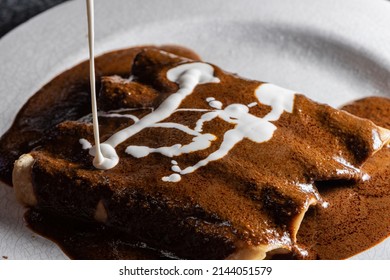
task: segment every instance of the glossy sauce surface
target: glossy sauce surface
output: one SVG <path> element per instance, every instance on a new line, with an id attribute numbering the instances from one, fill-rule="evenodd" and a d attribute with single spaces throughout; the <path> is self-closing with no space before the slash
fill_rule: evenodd
<path id="1" fill-rule="evenodd" d="M 366 162 L 363 168 L 371 178 L 363 182 L 343 185 L 341 181 L 333 188 L 327 182 L 324 187 L 319 183 L 317 187 L 324 199 L 329 204 L 327 208 L 311 208 L 303 221 L 297 237 L 298 243 L 303 244 L 309 255 L 304 258 L 334 259 L 346 258 L 376 244 L 389 234 L 390 220 L 382 217 L 390 214 L 389 188 L 389 148 L 385 147 Z M 40 140 L 56 122 L 59 123 L 65 120 L 76 120 L 88 114 L 89 103 L 87 85 L 87 64 L 83 63 L 58 76 L 33 97 L 20 112 L 13 127 L 1 140 L 1 149 L 7 149 L 0 161 L 2 180 L 9 181 L 9 170 L 11 163 L 19 155 L 35 147 L 39 148 Z M 33 230 L 55 241 L 71 258 L 82 259 L 143 259 L 168 258 L 172 255 L 145 248 L 144 244 L 132 241 L 126 234 L 120 233 L 100 224 L 82 222 L 61 218 L 45 212 L 32 209 L 26 213 L 26 221 Z M 126 76 L 133 58 L 142 48 L 134 48 L 104 55 L 96 60 L 98 76 L 115 74 Z M 359 116 L 370 118 L 379 125 L 389 128 L 389 99 L 379 98 L 374 103 L 371 98 L 357 102 L 344 108 Z M 175 47 L 167 47 L 163 49 L 196 59 L 196 55 L 188 50 Z M 27 121 L 28 130 L 20 138 L 20 133 Z M 298 253 L 282 257 L 302 258 L 304 257 Z M 218 100 L 208 99 L 215 107 L 219 108 Z M 53 96 L 52 92 L 63 91 L 60 96 Z M 55 111 L 57 118 L 53 118 L 53 109 Z M 177 162 L 171 162 L 173 166 L 177 166 Z"/>
<path id="2" fill-rule="evenodd" d="M 364 167 L 371 176 L 370 180 L 356 184 L 341 184 L 332 189 L 320 189 L 322 196 L 330 205 L 326 208 L 313 208 L 309 210 L 303 221 L 297 237 L 309 252 L 308 259 L 345 259 L 370 248 L 380 242 L 388 236 L 390 231 L 390 148 L 388 147 L 382 150 L 366 163 Z M 98 224 L 79 222 L 72 220 L 63 220 L 50 215 L 30 210 L 26 213 L 25 218 L 30 228 L 36 232 L 56 242 L 70 258 L 77 259 L 168 259 L 172 256 L 150 249 L 140 248 L 140 245 L 126 239 L 126 236 Z M 370 118 L 381 126 L 390 128 L 390 100 L 382 98 L 366 98 L 343 108 L 359 117 Z M 303 259 L 297 254 L 273 256 L 276 259 Z"/>

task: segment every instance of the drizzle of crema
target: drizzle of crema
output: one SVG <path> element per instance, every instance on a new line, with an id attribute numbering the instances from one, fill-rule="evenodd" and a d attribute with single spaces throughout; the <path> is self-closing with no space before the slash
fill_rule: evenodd
<path id="1" fill-rule="evenodd" d="M 109 112 L 98 115 L 106 117 L 127 117 L 134 120 L 134 124 L 115 133 L 100 146 L 102 154 L 105 158 L 100 164 L 93 164 L 98 169 L 111 169 L 120 161 L 116 152 L 115 147 L 146 128 L 162 127 L 179 130 L 193 136 L 192 142 L 185 144 L 178 143 L 171 146 L 153 148 L 145 146 L 130 146 L 126 147 L 126 153 L 137 158 L 145 157 L 152 153 L 158 153 L 171 158 L 189 153 L 207 149 L 217 137 L 210 133 L 202 133 L 203 124 L 218 118 L 235 125 L 233 129 L 228 130 L 224 134 L 222 143 L 218 149 L 192 166 L 188 166 L 182 169 L 176 161 L 171 161 L 173 174 L 163 177 L 162 180 L 166 182 L 177 182 L 181 180 L 181 175 L 191 173 L 213 161 L 219 160 L 228 154 L 231 149 L 239 142 L 246 138 L 257 143 L 265 142 L 271 139 L 277 127 L 271 122 L 278 120 L 284 111 L 291 113 L 293 110 L 294 92 L 268 83 L 263 83 L 254 92 L 255 101 L 247 105 L 236 103 L 224 107 L 222 103 L 213 97 L 209 97 L 204 101 L 208 103 L 210 110 L 200 110 L 205 112 L 197 121 L 192 128 L 178 123 L 162 121 L 177 111 L 196 111 L 196 108 L 179 108 L 184 99 L 192 93 L 197 85 L 208 83 L 220 83 L 219 79 L 214 76 L 214 68 L 207 63 L 197 62 L 178 65 L 167 72 L 167 78 L 179 85 L 179 90 L 171 95 L 157 108 L 141 119 L 129 114 L 123 115 Z M 250 108 L 259 103 L 269 105 L 272 109 L 267 115 L 261 118 L 250 113 Z M 80 143 L 86 148 L 90 149 L 90 155 L 96 155 L 95 147 L 90 148 L 84 139 L 80 139 Z"/>
<path id="2" fill-rule="evenodd" d="M 202 133 L 203 123 L 211 121 L 217 117 L 236 126 L 224 133 L 223 140 L 219 148 L 204 159 L 192 166 L 181 169 L 176 161 L 171 161 L 173 174 L 163 177 L 162 180 L 168 182 L 177 182 L 181 180 L 181 175 L 191 173 L 213 161 L 219 160 L 228 154 L 231 149 L 239 142 L 246 138 L 252 141 L 259 143 L 270 140 L 277 127 L 270 121 L 277 121 L 284 111 L 291 113 L 293 109 L 294 92 L 268 83 L 261 84 L 255 91 L 254 96 L 258 99 L 248 105 L 240 104 L 231 104 L 223 108 L 223 103 L 212 97 L 205 98 L 211 109 L 206 111 L 196 123 L 193 129 L 182 124 L 170 122 L 162 122 L 178 110 L 193 111 L 200 109 L 193 108 L 179 109 L 180 105 L 186 97 L 192 94 L 197 85 L 209 83 L 220 83 L 219 79 L 214 76 L 214 70 L 212 66 L 206 63 L 199 62 L 185 63 L 171 69 L 167 72 L 167 79 L 179 85 L 179 90 L 171 95 L 157 108 L 147 115 L 140 119 L 130 114 L 123 115 L 112 112 L 108 114 L 97 112 L 95 83 L 94 54 L 94 25 L 93 0 L 86 0 L 87 4 L 89 45 L 90 57 L 90 71 L 92 118 L 94 131 L 95 147 L 91 145 L 86 139 L 79 139 L 83 149 L 89 149 L 89 153 L 94 156 L 93 165 L 99 169 L 110 169 L 116 166 L 119 160 L 115 147 L 146 128 L 161 127 L 180 130 L 194 137 L 191 143 L 185 145 L 178 143 L 168 147 L 151 148 L 146 146 L 128 146 L 125 152 L 137 158 L 145 157 L 151 153 L 159 153 L 171 158 L 179 155 L 207 149 L 217 137 L 210 133 Z M 106 117 L 127 117 L 133 119 L 134 124 L 117 132 L 104 142 L 100 144 L 98 121 L 98 115 Z M 249 112 L 250 108 L 256 106 L 258 102 L 272 107 L 271 111 L 262 118 L 255 116 Z"/>

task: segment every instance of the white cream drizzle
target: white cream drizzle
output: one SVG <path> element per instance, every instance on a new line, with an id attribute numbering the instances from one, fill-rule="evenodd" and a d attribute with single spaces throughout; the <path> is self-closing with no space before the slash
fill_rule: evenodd
<path id="1" fill-rule="evenodd" d="M 214 69 L 210 64 L 199 62 L 191 62 L 185 63 L 171 69 L 167 73 L 167 78 L 179 85 L 179 90 L 166 98 L 159 107 L 140 119 L 132 114 L 120 114 L 126 111 L 131 111 L 131 109 L 123 109 L 107 112 L 97 112 L 96 103 L 93 44 L 93 0 L 87 0 L 89 35 L 92 115 L 94 129 L 95 147 L 91 145 L 86 139 L 79 139 L 83 149 L 89 149 L 89 153 L 95 157 L 93 161 L 94 166 L 99 169 L 109 169 L 115 167 L 120 160 L 114 148 L 146 128 L 161 128 L 176 129 L 194 137 L 190 143 L 184 145 L 179 143 L 171 146 L 154 148 L 143 146 L 128 146 L 125 152 L 137 158 L 145 157 L 152 153 L 159 153 L 168 157 L 173 157 L 188 153 L 204 150 L 210 147 L 212 141 L 216 140 L 216 136 L 210 133 L 202 133 L 204 123 L 211 121 L 217 117 L 236 126 L 224 133 L 223 140 L 219 148 L 205 158 L 194 165 L 181 169 L 175 160 L 171 160 L 173 174 L 161 178 L 166 182 L 177 182 L 181 180 L 181 175 L 191 173 L 213 161 L 219 160 L 228 154 L 231 149 L 239 142 L 246 139 L 259 143 L 270 140 L 277 127 L 270 121 L 277 121 L 284 111 L 291 113 L 293 109 L 294 92 L 269 84 L 261 84 L 255 91 L 255 96 L 257 100 L 247 105 L 241 104 L 231 104 L 223 108 L 223 103 L 212 97 L 205 98 L 211 109 L 185 108 L 179 108 L 184 99 L 192 93 L 196 86 L 200 84 L 221 82 L 218 78 L 214 76 Z M 98 123 L 98 117 L 123 117 L 133 119 L 133 124 L 117 132 L 100 145 Z M 178 123 L 162 122 L 177 111 L 190 111 L 205 112 L 196 123 L 194 129 Z M 271 111 L 263 118 L 257 117 L 249 112 L 250 108 L 257 105 L 255 104 L 260 103 L 271 106 Z"/>
<path id="2" fill-rule="evenodd" d="M 79 142 L 82 146 L 82 150 L 83 148 L 84 150 L 92 148 L 92 144 L 87 140 L 83 138 L 81 138 L 80 140 L 79 138 Z"/>
<path id="3" fill-rule="evenodd" d="M 215 100 L 215 98 L 213 97 L 209 97 L 207 98 L 206 99 L 206 100 L 209 104 L 210 107 L 217 109 L 221 109 L 222 107 L 222 103 L 219 101 Z"/>
<path id="4" fill-rule="evenodd" d="M 262 104 L 268 105 L 272 107 L 272 110 L 262 119 L 269 121 L 277 121 L 280 117 L 284 111 L 292 113 L 293 109 L 294 99 L 294 91 L 282 88 L 272 84 L 266 83 L 261 85 L 256 89 L 255 94 L 259 102 Z"/>
<path id="5" fill-rule="evenodd" d="M 259 143 L 267 141 L 271 139 L 277 127 L 269 121 L 277 121 L 284 111 L 291 113 L 293 109 L 294 91 L 284 89 L 271 84 L 262 84 L 256 89 L 255 94 L 259 102 L 271 106 L 271 111 L 263 119 L 249 113 L 249 109 L 257 104 L 257 102 L 251 102 L 248 106 L 241 104 L 232 104 L 222 109 L 223 104 L 213 97 L 206 98 L 206 102 L 214 109 L 202 115 L 196 123 L 194 131 L 201 133 L 205 122 L 209 122 L 218 117 L 228 123 L 235 124 L 234 128 L 229 130 L 224 134 L 222 143 L 218 149 L 207 157 L 194 165 L 182 169 L 176 164 L 172 165 L 172 170 L 178 175 L 183 175 L 191 173 L 213 161 L 223 158 L 236 144 L 246 138 L 252 141 Z M 155 151 L 170 157 L 177 156 L 188 151 L 182 149 L 181 143 L 172 146 L 156 148 L 140 147 L 145 155 Z M 204 146 L 195 142 L 194 137 L 192 144 L 196 145 L 198 150 L 206 149 L 209 146 L 212 139 L 208 139 Z M 163 178 L 163 181 L 172 182 L 180 181 L 180 177 L 171 175 Z M 136 147 L 131 146 L 133 150 Z"/>
<path id="6" fill-rule="evenodd" d="M 230 150 L 239 142 L 246 138 L 252 141 L 259 143 L 267 141 L 272 137 L 273 133 L 276 129 L 275 125 L 263 119 L 249 113 L 249 108 L 242 104 L 232 104 L 223 109 L 217 109 L 213 112 L 204 114 L 198 122 L 196 128 L 201 131 L 203 123 L 218 117 L 227 122 L 236 125 L 233 129 L 228 130 L 223 136 L 223 140 L 219 148 L 204 159 L 192 166 L 187 167 L 180 172 L 182 175 L 194 172 L 194 171 L 203 166 L 205 166 L 212 161 L 218 160 L 227 155 Z"/>
<path id="7" fill-rule="evenodd" d="M 198 84 L 219 82 L 219 79 L 213 76 L 214 68 L 210 65 L 205 63 L 196 62 L 183 64 L 169 70 L 167 74 L 168 79 L 179 84 L 179 88 L 178 92 L 171 94 L 157 109 L 140 119 L 128 114 L 126 116 L 134 120 L 134 124 L 113 134 L 110 138 L 100 145 L 102 154 L 105 160 L 98 164 L 94 164 L 95 167 L 101 169 L 108 169 L 112 168 L 119 162 L 119 158 L 116 153 L 115 147 L 146 128 L 151 127 L 157 127 L 174 128 L 194 136 L 193 142 L 187 145 L 176 144 L 170 147 L 165 147 L 154 149 L 146 147 L 132 146 L 127 147 L 126 152 L 136 157 L 143 157 L 153 152 L 158 152 L 170 157 L 181 154 L 208 148 L 210 145 L 210 141 L 215 140 L 215 136 L 211 134 L 201 134 L 183 125 L 175 123 L 159 123 L 163 120 L 167 118 L 175 112 L 186 97 L 191 94 L 194 89 Z M 90 154 L 95 156 L 96 152 L 96 147 L 90 148 Z M 119 115 L 111 114 L 112 117 L 119 117 Z"/>
<path id="8" fill-rule="evenodd" d="M 193 136 L 192 142 L 184 145 L 179 143 L 171 146 L 154 148 L 143 146 L 128 146 L 124 152 L 137 158 L 147 157 L 150 153 L 159 153 L 168 157 L 173 157 L 209 148 L 212 141 L 216 140 L 215 134 L 207 133 L 202 133 L 204 123 L 209 122 L 218 117 L 227 122 L 235 125 L 235 127 L 225 132 L 222 143 L 219 148 L 204 159 L 194 165 L 181 169 L 176 161 L 171 161 L 173 174 L 163 177 L 162 180 L 168 182 L 177 182 L 181 180 L 181 175 L 191 173 L 213 161 L 223 158 L 239 142 L 245 138 L 258 143 L 264 142 L 271 139 L 277 127 L 269 121 L 277 121 L 284 111 L 292 112 L 293 106 L 294 92 L 269 84 L 262 84 L 254 92 L 258 102 L 271 106 L 271 110 L 263 119 L 250 113 L 249 109 L 255 105 L 253 101 L 250 105 L 236 104 L 231 104 L 224 108 L 222 103 L 211 96 L 205 100 L 212 109 L 178 109 L 181 103 L 194 89 L 199 84 L 204 83 L 219 82 L 213 75 L 213 68 L 208 64 L 197 62 L 183 64 L 169 70 L 167 74 L 168 79 L 179 84 L 179 91 L 171 95 L 155 110 L 140 119 L 130 114 L 119 114 L 114 111 L 107 112 L 99 112 L 99 116 L 106 117 L 126 117 L 134 120 L 134 124 L 112 135 L 108 140 L 101 144 L 102 153 L 106 157 L 104 162 L 96 168 L 107 169 L 114 167 L 119 160 L 114 147 L 146 128 L 158 127 L 163 128 L 176 129 Z M 194 129 L 178 123 L 168 122 L 160 122 L 178 111 L 195 111 L 204 112 L 196 123 Z M 85 139 L 79 140 L 83 147 L 87 146 Z M 95 148 L 90 148 L 90 154 L 95 155 Z M 119 112 L 127 110 L 115 110 Z"/>
<path id="9" fill-rule="evenodd" d="M 181 180 L 181 176 L 179 174 L 175 173 L 173 174 L 172 174 L 168 176 L 163 177 L 162 180 L 162 181 L 169 182 L 179 182 Z"/>

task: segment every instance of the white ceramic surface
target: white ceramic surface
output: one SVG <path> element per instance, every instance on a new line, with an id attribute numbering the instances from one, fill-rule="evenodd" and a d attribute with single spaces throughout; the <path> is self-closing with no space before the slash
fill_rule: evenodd
<path id="1" fill-rule="evenodd" d="M 198 1 L 180 0 L 96 0 L 96 53 L 136 45 L 173 43 L 187 46 L 195 50 L 206 60 L 245 77 L 266 81 L 302 92 L 315 100 L 337 106 L 364 96 L 375 95 L 390 96 L 390 34 L 388 30 L 390 23 L 390 2 L 378 0 L 239 0 L 202 0 Z M 67 2 L 32 19 L 5 36 L 0 41 L 0 135 L 9 127 L 15 115 L 26 99 L 52 78 L 66 69 L 87 58 L 87 36 L 85 0 Z M 10 188 L 0 185 L 0 258 L 5 255 L 10 259 L 62 259 L 66 257 L 56 245 L 28 230 L 22 219 L 23 209 L 17 205 Z M 354 259 L 390 259 L 390 238 L 375 247 L 352 258 Z"/>

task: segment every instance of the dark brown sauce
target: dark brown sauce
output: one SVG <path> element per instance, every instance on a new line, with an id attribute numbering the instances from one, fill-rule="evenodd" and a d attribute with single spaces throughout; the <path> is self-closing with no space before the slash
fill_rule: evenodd
<path id="1" fill-rule="evenodd" d="M 30 208 L 26 213 L 24 217 L 29 227 L 35 232 L 53 241 L 60 246 L 63 251 L 72 259 L 89 259 L 93 260 L 102 259 L 130 259 L 134 260 L 149 259 L 170 259 L 174 257 L 149 248 L 147 248 L 145 244 L 137 243 L 127 238 L 125 234 L 116 231 L 101 224 L 92 222 L 78 221 L 73 219 L 61 218 L 54 216 L 49 213 L 40 212 Z"/>
<path id="2" fill-rule="evenodd" d="M 348 258 L 372 247 L 384 240 L 389 235 L 390 229 L 390 149 L 386 147 L 379 152 L 365 164 L 364 168 L 371 178 L 367 181 L 354 184 L 337 185 L 333 188 L 323 189 L 319 186 L 320 191 L 325 201 L 329 202 L 329 206 L 325 208 L 311 208 L 307 213 L 298 232 L 298 242 L 309 252 L 308 256 L 298 254 L 273 256 L 277 259 L 299 259 L 303 258 L 312 259 L 343 259 Z M 68 256 L 73 259 L 168 259 L 174 257 L 151 249 L 140 248 L 140 244 L 134 243 L 124 235 L 97 223 L 88 223 L 67 219 L 62 219 L 30 209 L 25 215 L 26 221 L 31 229 L 57 243 Z M 344 108 L 358 116 L 369 118 L 374 110 L 390 111 L 390 100 L 381 98 L 366 98 Z M 380 119 L 372 119 L 377 123 L 385 127 L 390 123 L 390 114 L 379 115 Z"/>
<path id="3" fill-rule="evenodd" d="M 329 202 L 329 208 L 314 207 L 309 210 L 303 221 L 297 238 L 303 249 L 308 250 L 309 255 L 305 256 L 298 253 L 273 257 L 275 258 L 344 259 L 370 248 L 390 235 L 390 149 L 385 147 L 366 162 L 363 168 L 370 176 L 369 180 L 353 184 L 344 184 L 339 182 L 337 186 L 323 188 L 318 184 L 319 190 L 325 201 Z M 89 113 L 88 84 L 88 70 L 87 63 L 83 63 L 60 75 L 47 85 L 25 105 L 18 115 L 12 128 L 0 141 L 0 178 L 10 184 L 12 163 L 21 154 L 29 151 L 40 145 L 40 140 L 52 126 L 65 120 L 77 119 Z M 100 224 L 58 217 L 35 209 L 29 209 L 25 215 L 25 219 L 31 229 L 57 243 L 71 259 L 168 259 L 174 256 L 148 248 L 143 244 L 132 241 L 124 234 Z M 371 119 L 377 124 L 390 129 L 390 100 L 385 98 L 368 98 L 343 107 L 348 111 L 358 116 Z M 117 74 L 125 76 L 133 58 L 139 52 L 140 47 L 106 54 L 96 60 L 98 81 L 100 76 Z M 198 57 L 189 50 L 175 47 L 168 47 L 164 49 L 192 58 Z M 31 121 L 35 130 L 25 130 L 24 127 L 31 127 Z M 56 96 L 48 95 L 53 92 L 59 92 Z"/>
<path id="4" fill-rule="evenodd" d="M 42 141 L 52 128 L 58 124 L 66 120 L 76 120 L 90 113 L 91 112 L 89 86 L 89 66 L 88 61 L 85 61 L 54 78 L 29 99 L 18 113 L 11 127 L 0 139 L 0 180 L 11 186 L 12 184 L 11 174 L 14 161 L 18 159 L 21 154 L 29 152 L 42 144 Z M 140 46 L 116 51 L 97 57 L 95 62 L 96 72 L 97 90 L 100 86 L 100 78 L 103 76 L 118 75 L 119 76 L 128 77 L 132 63 L 136 55 L 147 46 Z M 182 47 L 174 46 L 162 46 L 160 49 L 193 59 L 199 59 L 199 56 L 190 50 Z"/>
<path id="5" fill-rule="evenodd" d="M 305 244 L 312 253 L 312 257 L 320 259 L 345 259 L 370 248 L 387 238 L 390 232 L 390 150 L 389 145 L 378 152 L 366 162 L 362 168 L 370 177 L 366 181 L 355 184 L 341 184 L 332 188 L 318 188 L 325 201 L 329 202 L 329 208 L 313 208 L 306 215 L 302 223 L 298 236 L 298 242 Z M 356 101 L 341 108 L 357 116 L 370 119 L 377 124 L 385 128 L 390 128 L 390 99 L 377 97 L 372 97 Z"/>

